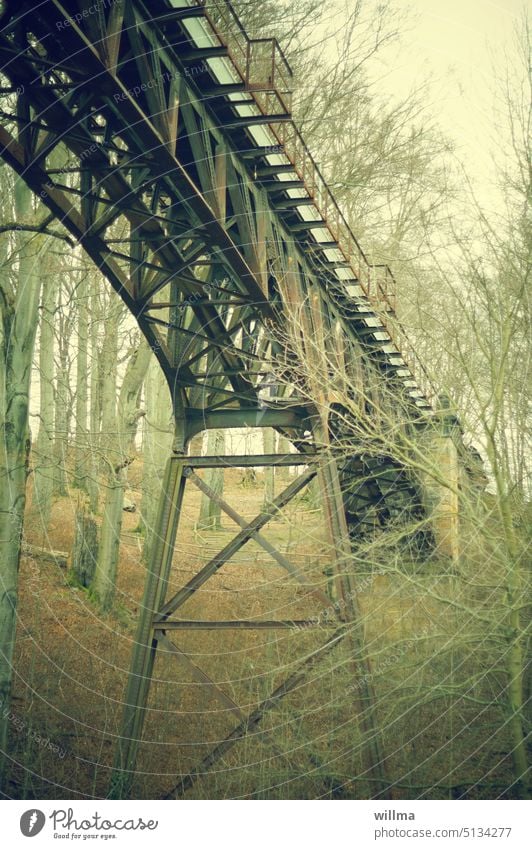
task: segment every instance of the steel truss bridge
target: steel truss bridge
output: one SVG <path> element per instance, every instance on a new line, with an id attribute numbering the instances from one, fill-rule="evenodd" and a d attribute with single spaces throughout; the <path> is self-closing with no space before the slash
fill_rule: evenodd
<path id="1" fill-rule="evenodd" d="M 182 605 L 250 539 L 257 540 L 290 575 L 305 584 L 305 576 L 259 534 L 264 525 L 318 474 L 337 562 L 345 563 L 353 536 L 406 510 L 422 510 L 416 484 L 390 459 L 353 455 L 337 463 L 327 448 L 335 431 L 329 418 L 298 395 L 297 380 L 276 383 L 267 396 L 263 393 L 274 364 L 284 358 L 289 375 L 299 371 L 271 328 L 284 329 L 298 315 L 302 350 L 322 375 L 328 358 L 334 357 L 343 380 L 329 399 L 323 385 L 311 387 L 320 399 L 341 403 L 342 392 L 354 397 L 361 383 L 391 392 L 412 422 L 422 425 L 432 414 L 430 385 L 395 315 L 395 282 L 389 268 L 369 263 L 291 118 L 291 70 L 275 39 L 251 40 L 227 0 L 14 0 L 5 2 L 0 23 L 0 60 L 3 103 L 0 115 L 0 153 L 81 246 L 127 305 L 156 355 L 170 387 L 176 424 L 174 448 L 165 472 L 157 528 L 126 695 L 123 722 L 110 795 L 121 798 L 130 794 L 157 649 L 188 659 L 173 637 L 182 628 L 247 629 L 311 628 L 314 620 L 189 622 L 174 618 Z M 221 464 L 225 466 L 303 465 L 303 471 L 253 522 L 245 521 L 223 499 L 220 506 L 240 524 L 240 533 L 176 593 L 168 590 L 184 486 L 195 485 L 217 499 L 195 470 Z M 349 574 L 338 567 L 334 580 L 335 597 L 343 600 L 338 619 L 324 641 L 252 714 L 246 714 L 200 669 L 190 663 L 196 676 L 238 720 L 238 725 L 167 794 L 178 797 L 235 744 L 256 729 L 266 712 L 300 684 L 313 665 L 347 639 L 352 643 L 353 675 L 363 681 L 352 700 L 366 738 L 365 757 L 376 795 L 386 793 L 387 784 L 359 630 L 346 625 L 357 621 L 358 609 Z M 275 427 L 299 449 L 299 456 L 187 457 L 187 441 L 202 429 L 244 427 Z M 68 151 L 68 164 L 58 167 L 56 150 Z M 331 598 L 315 589 L 321 606 Z"/>

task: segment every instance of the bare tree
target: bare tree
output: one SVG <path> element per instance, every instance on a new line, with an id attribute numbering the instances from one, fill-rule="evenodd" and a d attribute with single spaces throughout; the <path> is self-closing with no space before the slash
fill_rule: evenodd
<path id="1" fill-rule="evenodd" d="M 122 524 L 124 491 L 126 482 L 125 471 L 135 457 L 134 437 L 136 433 L 138 418 L 145 413 L 138 408 L 139 395 L 148 368 L 151 352 L 146 340 L 141 340 L 129 356 L 118 399 L 116 411 L 112 416 L 109 410 L 106 420 L 107 427 L 105 461 L 107 465 L 106 485 L 107 493 L 103 510 L 103 516 L 97 565 L 91 587 L 103 611 L 109 611 L 114 598 L 119 555 L 120 536 Z M 113 406 L 113 396 L 116 392 L 116 386 L 107 380 L 104 392 L 110 396 L 104 399 L 104 408 Z M 113 333 L 117 329 L 113 325 Z"/>
<path id="2" fill-rule="evenodd" d="M 39 341 L 39 418 L 37 439 L 35 443 L 33 464 L 34 472 L 32 504 L 32 512 L 45 528 L 49 525 L 52 505 L 53 485 L 53 472 L 56 460 L 54 453 L 53 437 L 54 419 L 54 322 L 59 284 L 59 278 L 50 263 L 51 255 L 47 254 L 43 259 L 43 276 L 44 284 L 42 294 Z"/>
<path id="3" fill-rule="evenodd" d="M 77 487 L 87 492 L 89 485 L 89 455 L 88 428 L 89 374 L 88 370 L 89 334 L 89 290 L 90 280 L 87 272 L 82 272 L 76 288 L 77 322 L 76 384 L 75 399 L 75 462 L 73 484 Z"/>
<path id="4" fill-rule="evenodd" d="M 156 521 L 156 512 L 160 494 L 164 468 L 171 449 L 173 436 L 173 417 L 169 389 L 164 375 L 156 359 L 151 357 L 144 386 L 146 415 L 143 420 L 144 434 L 142 449 L 143 459 L 142 497 L 140 509 L 140 529 L 144 534 L 143 559 L 148 563 Z M 201 453 L 201 436 L 197 454 Z"/>
<path id="5" fill-rule="evenodd" d="M 29 398 L 32 363 L 37 326 L 41 281 L 38 265 L 49 243 L 45 235 L 31 235 L 25 230 L 38 230 L 43 218 L 42 213 L 35 209 L 31 192 L 21 180 L 14 181 L 3 169 L 2 178 L 10 189 L 6 195 L 14 197 L 14 209 L 6 211 L 11 221 L 16 220 L 19 227 L 8 236 L 3 236 L 3 263 L 0 272 L 0 457 L 0 560 L 1 567 L 0 604 L 0 699 L 3 709 L 0 719 L 0 752 L 6 753 L 8 707 L 10 703 L 16 618 L 18 572 L 26 499 L 26 486 L 31 438 L 29 427 Z"/>

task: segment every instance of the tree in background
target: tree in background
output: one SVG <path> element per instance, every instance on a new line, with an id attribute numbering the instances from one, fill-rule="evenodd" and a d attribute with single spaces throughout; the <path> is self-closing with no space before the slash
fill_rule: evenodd
<path id="1" fill-rule="evenodd" d="M 105 484 L 107 491 L 104 505 L 97 564 L 91 588 L 104 612 L 111 608 L 115 593 L 126 481 L 125 470 L 134 460 L 136 452 L 134 443 L 139 417 L 143 416 L 145 411 L 139 408 L 140 394 L 150 361 L 151 351 L 146 341 L 137 339 L 134 349 L 127 357 L 127 363 L 118 398 L 116 403 L 116 385 L 109 376 L 104 383 L 104 410 L 106 414 L 106 430 L 101 430 L 106 443 L 104 449 L 104 462 L 108 465 Z M 107 344 L 116 345 L 117 325 L 108 320 L 107 331 L 112 334 L 112 340 Z M 116 382 L 116 370 L 111 373 Z"/>
<path id="2" fill-rule="evenodd" d="M 34 519 L 39 521 L 44 529 L 48 528 L 52 507 L 54 468 L 56 460 L 54 453 L 54 343 L 54 323 L 58 291 L 60 282 L 53 254 L 47 252 L 42 261 L 41 271 L 43 284 L 40 311 L 39 338 L 39 412 L 37 437 L 34 445 L 33 464 L 34 476 L 33 480 L 32 511 Z"/>
<path id="3" fill-rule="evenodd" d="M 156 359 L 153 355 L 150 360 L 144 385 L 144 395 L 146 414 L 143 420 L 143 440 L 142 445 L 143 463 L 142 492 L 138 530 L 144 535 L 143 560 L 148 564 L 153 540 L 157 511 L 165 465 L 171 450 L 173 438 L 173 420 L 171 399 L 167 381 Z M 197 453 L 201 455 L 201 437 Z"/>
<path id="4" fill-rule="evenodd" d="M 0 700 L 2 707 L 0 718 L 0 752 L 6 752 L 8 719 L 12 680 L 12 664 L 15 635 L 19 562 L 26 501 L 26 485 L 29 467 L 30 436 L 29 421 L 29 402 L 32 365 L 41 289 L 40 261 L 49 245 L 49 238 L 43 233 L 45 216 L 34 204 L 33 196 L 21 179 L 15 179 L 4 167 L 0 175 L 6 190 L 4 196 L 13 199 L 13 208 L 3 208 L 10 222 L 17 221 L 17 228 L 0 235 L 1 264 L 0 271 L 0 478 L 2 482 L 0 489 Z"/>
<path id="5" fill-rule="evenodd" d="M 222 529 L 221 518 L 221 508 L 219 504 L 202 492 L 200 504 L 200 511 L 198 521 L 196 526 L 198 530 L 218 530 Z M 208 430 L 206 455 L 210 456 L 223 455 L 225 451 L 225 431 L 218 429 Z M 213 468 L 205 470 L 204 481 L 216 495 L 222 497 L 224 484 L 224 468 Z"/>

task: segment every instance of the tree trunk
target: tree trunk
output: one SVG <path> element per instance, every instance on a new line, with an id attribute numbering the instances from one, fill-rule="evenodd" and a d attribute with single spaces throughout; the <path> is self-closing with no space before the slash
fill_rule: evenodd
<path id="1" fill-rule="evenodd" d="M 91 589 L 102 611 L 110 610 L 114 599 L 116 574 L 122 518 L 122 506 L 124 487 L 123 469 L 119 454 L 118 429 L 116 393 L 118 343 L 118 324 L 119 312 L 116 304 L 112 304 L 109 308 L 102 347 L 99 353 L 99 371 L 101 394 L 101 430 L 99 442 L 101 461 L 105 469 L 105 480 L 106 492 L 100 536 L 98 557 Z"/>
<path id="2" fill-rule="evenodd" d="M 132 443 L 139 415 L 138 405 L 139 391 L 146 374 L 151 353 L 147 343 L 144 339 L 129 360 L 120 392 L 117 413 L 113 422 L 110 417 L 106 420 L 111 433 L 116 435 L 109 440 L 107 486 L 107 493 L 104 508 L 97 565 L 91 587 L 103 612 L 108 611 L 112 606 L 114 600 L 123 512 L 123 500 L 126 483 L 125 470 L 132 460 L 132 454 L 134 447 Z M 104 397 L 104 409 L 111 408 L 112 400 L 110 396 L 113 391 L 112 379 L 105 384 Z M 108 370 L 109 375 L 113 374 L 112 370 Z"/>
<path id="3" fill-rule="evenodd" d="M 77 291 L 77 351 L 76 374 L 76 430 L 75 463 L 73 485 L 78 488 L 88 492 L 88 466 L 89 452 L 87 438 L 88 390 L 88 290 L 86 276 L 80 281 Z"/>
<path id="4" fill-rule="evenodd" d="M 28 238 L 20 230 L 15 237 L 18 254 L 18 282 L 14 292 L 7 274 L 0 278 L 0 476 L 2 483 L 0 491 L 0 752 L 7 751 L 8 718 L 12 683 L 12 667 L 15 635 L 18 575 L 25 505 L 30 441 L 29 420 L 29 392 L 38 313 L 41 280 L 39 265 L 44 240 L 40 236 Z M 35 221 L 30 190 L 18 179 L 15 185 L 15 209 L 18 222 L 33 225 Z"/>
<path id="5" fill-rule="evenodd" d="M 70 343 L 70 323 L 66 311 L 71 307 L 63 305 L 63 292 L 60 286 L 58 309 L 56 314 L 58 318 L 58 364 L 56 372 L 55 393 L 55 431 L 54 448 L 55 460 L 53 486 L 54 494 L 59 497 L 67 496 L 66 456 L 68 441 L 68 423 L 69 417 L 68 413 L 70 405 L 68 352 Z"/>
<path id="6" fill-rule="evenodd" d="M 266 508 L 271 505 L 274 498 L 275 482 L 275 477 L 276 471 L 274 467 L 264 467 L 264 496 L 263 507 Z M 262 428 L 263 444 L 263 450 L 265 454 L 275 454 L 275 432 L 270 428 Z"/>
<path id="7" fill-rule="evenodd" d="M 322 496 L 319 479 L 316 476 L 310 483 L 307 488 L 307 502 L 311 510 L 318 510 L 323 507 L 322 500 Z"/>
<path id="8" fill-rule="evenodd" d="M 220 505 L 210 499 L 207 495 L 203 494 L 201 499 L 200 512 L 197 527 L 199 529 L 217 530 L 221 529 L 221 509 Z M 207 456 L 224 454 L 225 446 L 225 432 L 222 430 L 209 430 L 207 444 Z M 205 482 L 216 494 L 221 496 L 223 492 L 224 482 L 224 472 L 223 468 L 214 468 L 205 470 Z"/>
<path id="9" fill-rule="evenodd" d="M 97 561 L 91 589 L 103 613 L 110 610 L 113 604 L 115 593 L 121 529 L 123 514 L 123 498 L 125 486 L 124 473 L 122 468 L 121 470 L 115 470 L 109 475 L 107 483 L 107 492 L 104 507 Z"/>
<path id="10" fill-rule="evenodd" d="M 149 366 L 145 383 L 145 401 L 146 407 L 145 434 L 143 456 L 144 462 L 139 526 L 145 536 L 143 550 L 143 562 L 148 563 L 153 541 L 153 537 L 164 469 L 171 451 L 173 435 L 172 408 L 168 386 L 163 373 L 156 359 L 152 356 Z"/>
<path id="11" fill-rule="evenodd" d="M 40 325 L 39 358 L 39 378 L 40 392 L 39 415 L 39 430 L 32 457 L 34 472 L 32 506 L 32 513 L 39 518 L 43 530 L 48 527 L 51 513 L 55 459 L 53 439 L 54 415 L 54 332 L 53 327 L 59 281 L 58 275 L 53 273 L 46 255 L 43 259 L 43 264 L 48 273 L 43 275 L 45 283 L 43 292 Z"/>
<path id="12" fill-rule="evenodd" d="M 525 659 L 523 655 L 523 647 L 526 643 L 524 630 L 521 624 L 521 610 L 523 606 L 523 590 L 524 584 L 519 546 L 516 539 L 514 523 L 509 501 L 509 494 L 505 486 L 499 469 L 496 465 L 497 457 L 494 451 L 488 446 L 497 492 L 499 513 L 504 531 L 507 550 L 506 599 L 508 611 L 507 619 L 508 623 L 507 635 L 508 645 L 506 653 L 507 689 L 507 709 L 512 747 L 512 757 L 518 795 L 523 799 L 531 799 L 527 747 L 524 725 L 524 679 Z"/>
<path id="13" fill-rule="evenodd" d="M 76 513 L 75 522 L 75 535 L 72 556 L 72 569 L 74 576 L 81 586 L 89 587 L 92 581 L 98 556 L 98 535 L 96 522 L 92 516 L 83 509 L 79 509 Z"/>
<path id="14" fill-rule="evenodd" d="M 90 432 L 88 441 L 90 454 L 90 471 L 88 484 L 90 509 L 92 513 L 97 513 L 99 508 L 99 440 L 101 416 L 101 400 L 100 359 L 98 347 L 98 333 L 101 314 L 99 296 L 100 281 L 99 277 L 91 278 L 90 308 L 91 318 L 90 343 L 91 360 L 90 371 L 90 418 L 89 422 Z"/>
<path id="15" fill-rule="evenodd" d="M 117 370 L 118 348 L 118 335 L 120 308 L 116 303 L 112 302 L 108 305 L 107 315 L 104 319 L 104 325 L 105 329 L 103 341 L 99 355 L 100 366 L 101 406 L 101 423 L 100 448 L 103 454 L 116 453 L 118 449 L 117 430 Z"/>
<path id="16" fill-rule="evenodd" d="M 282 455 L 286 455 L 291 453 L 291 444 L 287 438 L 280 434 L 279 433 L 277 448 L 277 452 Z M 290 476 L 290 467 L 282 467 L 282 466 L 276 469 L 276 473 L 280 480 L 287 480 Z"/>

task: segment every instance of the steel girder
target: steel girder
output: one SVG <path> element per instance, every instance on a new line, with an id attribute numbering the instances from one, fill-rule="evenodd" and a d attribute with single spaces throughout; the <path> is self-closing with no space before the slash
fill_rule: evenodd
<path id="1" fill-rule="evenodd" d="M 287 165 L 271 163 L 280 148 L 259 145 L 250 128 L 266 125 L 274 128 L 288 121 L 286 89 L 269 91 L 249 74 L 222 84 L 213 77 L 208 62 L 232 56 L 223 44 L 197 48 L 185 25 L 188 19 L 199 19 L 220 2 L 174 10 L 163 0 L 146 6 L 139 0 L 92 3 L 87 0 L 51 0 L 38 4 L 8 1 L 0 25 L 0 66 L 6 82 L 0 120 L 0 153 L 88 254 L 132 312 L 157 357 L 170 386 L 176 422 L 175 453 L 169 461 L 159 513 L 158 540 L 142 605 L 147 614 L 139 625 L 124 722 L 125 748 L 118 752 L 115 796 L 129 791 L 157 645 L 164 637 L 160 616 L 165 616 L 166 590 L 185 483 L 183 451 L 190 436 L 206 427 L 273 426 L 283 430 L 303 452 L 315 448 L 309 436 L 319 432 L 317 411 L 302 403 L 290 384 L 276 388 L 276 397 L 264 403 L 260 393 L 280 351 L 269 328 L 300 316 L 303 352 L 316 357 L 315 339 L 324 356 L 341 350 L 347 360 L 344 390 L 356 393 L 359 374 L 353 360 L 361 359 L 367 372 L 393 388 L 413 419 L 420 413 L 398 378 L 398 366 L 390 362 L 377 335 L 384 329 L 373 301 L 350 298 L 334 269 L 345 266 L 345 259 L 324 262 L 309 237 L 310 228 L 327 223 L 319 218 L 306 222 L 300 209 L 312 203 Z M 349 539 L 338 472 L 326 462 L 323 470 L 330 524 L 341 563 L 348 555 Z M 382 792 L 385 785 L 368 690 L 363 696 L 368 735 L 374 746 L 368 761 Z M 336 575 L 337 595 L 350 600 L 352 621 L 358 617 L 345 576 Z M 246 114 L 255 91 L 261 92 L 261 114 Z M 52 152 L 64 151 L 64 167 L 52 167 Z M 263 706 L 242 725 L 247 729 L 261 719 Z M 328 445 L 326 422 L 317 442 Z M 297 376 L 297 363 L 288 362 L 289 375 Z M 191 63 L 202 61 L 201 72 L 193 73 Z M 376 482 L 377 500 L 386 498 Z M 291 690 L 289 681 L 279 695 Z"/>

